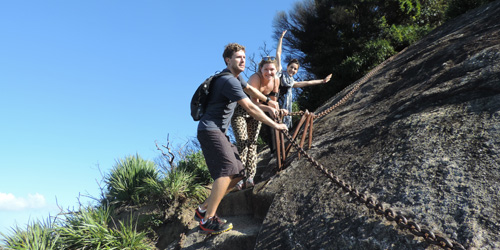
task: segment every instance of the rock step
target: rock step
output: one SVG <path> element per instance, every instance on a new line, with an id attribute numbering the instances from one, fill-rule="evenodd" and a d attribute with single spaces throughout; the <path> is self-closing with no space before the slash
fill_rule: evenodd
<path id="1" fill-rule="evenodd" d="M 262 224 L 262 221 L 251 216 L 230 216 L 224 218 L 233 224 L 233 229 L 218 235 L 207 235 L 199 231 L 197 223 L 193 223 L 192 226 L 180 245 L 181 249 L 189 250 L 194 249 L 254 249 L 257 236 Z"/>
<path id="2" fill-rule="evenodd" d="M 253 209 L 255 200 L 252 193 L 253 189 L 247 189 L 241 191 L 233 192 L 225 196 L 221 203 L 217 212 L 219 216 L 225 219 L 229 222 L 233 224 L 233 229 L 218 235 L 207 235 L 199 231 L 198 226 L 198 222 L 194 221 L 189 225 L 189 230 L 178 246 L 168 249 L 187 249 L 185 250 L 197 249 L 254 249 L 256 240 L 263 220 L 255 216 Z"/>

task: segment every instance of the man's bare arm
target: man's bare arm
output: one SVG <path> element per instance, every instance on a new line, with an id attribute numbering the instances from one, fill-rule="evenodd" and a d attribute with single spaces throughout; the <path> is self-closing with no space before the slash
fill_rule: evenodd
<path id="1" fill-rule="evenodd" d="M 238 101 L 238 104 L 247 111 L 247 113 L 251 115 L 254 118 L 273 128 L 280 130 L 288 130 L 287 126 L 285 124 L 281 123 L 277 123 L 275 122 L 270 118 L 259 108 L 248 98 L 245 98 Z"/>

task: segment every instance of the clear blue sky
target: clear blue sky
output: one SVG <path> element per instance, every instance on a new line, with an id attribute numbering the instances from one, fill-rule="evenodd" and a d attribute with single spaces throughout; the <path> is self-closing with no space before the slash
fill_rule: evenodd
<path id="1" fill-rule="evenodd" d="M 0 2 L 0 201 L 0 232 L 9 233 L 9 229 L 16 223 L 24 227 L 28 220 L 45 219 L 59 211 L 56 202 L 65 209 L 77 207 L 80 193 L 99 198 L 100 169 L 107 174 L 117 160 L 136 153 L 152 161 L 159 155 L 154 142 L 166 143 L 168 133 L 173 144 L 183 144 L 196 134 L 196 124 L 189 115 L 188 103 L 194 90 L 207 76 L 225 67 L 221 56 L 224 46 L 233 41 L 246 46 L 247 56 L 260 54 L 259 48 L 265 43 L 273 50 L 278 42 L 272 39 L 272 22 L 278 11 L 290 11 L 296 0 L 216 1 L 177 1 L 157 0 L 135 1 L 114 0 L 48 1 L 4 1 Z M 82 197 L 81 201 L 85 204 L 91 200 Z"/>

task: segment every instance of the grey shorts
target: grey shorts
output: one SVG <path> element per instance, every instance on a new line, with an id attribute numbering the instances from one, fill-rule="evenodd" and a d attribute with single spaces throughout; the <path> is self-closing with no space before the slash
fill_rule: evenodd
<path id="1" fill-rule="evenodd" d="M 205 159 L 208 168 L 212 178 L 215 180 L 220 177 L 230 176 L 231 177 L 241 177 L 245 174 L 243 165 L 239 156 L 236 146 L 231 143 L 226 135 L 221 130 L 198 130 L 197 137 L 200 143 Z"/>

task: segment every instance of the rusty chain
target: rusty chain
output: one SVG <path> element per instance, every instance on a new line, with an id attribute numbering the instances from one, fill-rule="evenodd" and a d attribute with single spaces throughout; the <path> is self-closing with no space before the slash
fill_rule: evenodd
<path id="1" fill-rule="evenodd" d="M 317 114 L 314 114 L 314 118 L 320 118 L 327 115 L 339 106 L 345 103 L 361 86 L 363 84 L 372 76 L 376 73 L 383 67 L 397 56 L 401 54 L 405 51 L 406 51 L 406 47 L 405 49 L 385 60 L 385 61 L 378 65 L 374 68 L 367 74 L 352 84 L 353 88 L 341 99 L 336 103 L 330 107 L 321 112 Z M 287 114 L 293 116 L 295 115 L 300 116 L 304 115 L 305 111 L 297 111 L 299 112 L 294 112 Z"/>
<path id="2" fill-rule="evenodd" d="M 317 169 L 330 179 L 340 188 L 346 193 L 348 193 L 358 202 L 365 205 L 368 209 L 372 210 L 378 215 L 382 216 L 389 221 L 394 222 L 402 228 L 408 230 L 414 235 L 422 238 L 430 244 L 435 245 L 448 250 L 466 250 L 460 243 L 436 234 L 432 231 L 422 227 L 417 223 L 411 220 L 408 220 L 404 215 L 397 213 L 391 208 L 384 208 L 384 206 L 373 197 L 360 192 L 355 188 L 331 172 L 313 158 L 300 146 L 295 142 L 288 132 L 281 131 L 298 151 L 305 156 L 310 163 Z M 317 114 L 313 114 L 313 118 L 320 118 L 330 113 L 336 108 L 345 103 L 361 86 L 364 83 L 384 66 L 398 55 L 404 52 L 406 48 L 397 54 L 392 56 L 376 67 L 363 77 L 353 84 L 353 88 L 341 99 L 332 106 Z M 302 111 L 289 113 L 288 115 L 304 115 L 305 111 Z"/>
<path id="3" fill-rule="evenodd" d="M 316 169 L 317 169 L 330 179 L 346 193 L 350 194 L 354 199 L 364 205 L 369 209 L 373 210 L 376 214 L 381 216 L 390 221 L 395 221 L 400 226 L 405 229 L 407 229 L 414 235 L 423 238 L 427 243 L 439 246 L 444 249 L 451 250 L 465 250 L 465 248 L 459 243 L 442 236 L 436 234 L 431 230 L 423 228 L 415 222 L 407 219 L 404 215 L 398 214 L 391 208 L 386 208 L 372 196 L 361 193 L 357 189 L 335 175 L 309 155 L 304 149 L 295 143 L 289 133 L 281 131 L 297 150 L 307 158 L 309 162 L 313 164 Z"/>

